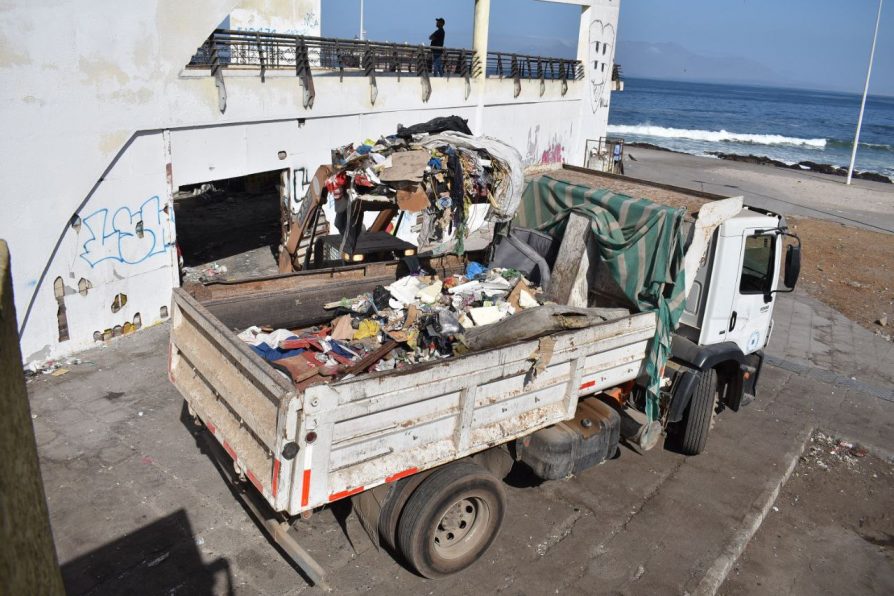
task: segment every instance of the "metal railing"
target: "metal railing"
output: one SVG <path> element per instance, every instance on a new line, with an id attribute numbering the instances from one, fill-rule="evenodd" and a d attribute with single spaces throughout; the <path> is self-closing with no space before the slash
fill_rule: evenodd
<path id="1" fill-rule="evenodd" d="M 200 46 L 186 68 L 208 68 L 215 79 L 221 112 L 226 111 L 227 93 L 222 70 L 236 69 L 259 70 L 262 82 L 268 70 L 292 70 L 304 89 L 304 108 L 312 108 L 315 96 L 313 70 L 338 71 L 341 79 L 348 72 L 368 77 L 370 84 L 370 100 L 374 105 L 378 93 L 376 74 L 395 75 L 399 78 L 405 74 L 422 78 L 422 99 L 427 102 L 431 94 L 430 76 L 437 70 L 447 77 L 454 75 L 465 78 L 466 98 L 470 95 L 470 78 L 480 76 L 483 66 L 485 76 L 514 79 L 514 96 L 521 94 L 521 79 L 540 79 L 540 96 L 545 93 L 547 79 L 560 80 L 562 96 L 566 94 L 569 81 L 581 80 L 585 74 L 581 61 L 501 52 L 488 52 L 486 65 L 481 65 L 474 51 L 468 49 L 442 48 L 393 43 L 218 29 Z"/>
<path id="2" fill-rule="evenodd" d="M 336 70 L 343 74 L 347 71 L 361 71 L 366 75 L 373 73 L 387 73 L 415 75 L 432 72 L 435 58 L 440 56 L 445 75 L 478 76 L 478 65 L 473 51 L 466 49 L 436 48 L 403 44 L 305 36 L 225 30 L 216 30 L 198 50 L 186 68 L 260 69 L 262 74 L 267 70 L 298 69 L 302 67 Z"/>
<path id="3" fill-rule="evenodd" d="M 214 32 L 198 50 L 188 64 L 187 68 L 239 68 L 268 70 L 297 68 L 305 60 L 312 69 L 353 70 L 382 73 L 411 74 L 432 73 L 434 57 L 440 54 L 445 75 L 478 76 L 480 68 L 474 52 L 468 49 L 448 48 L 436 48 L 394 43 L 241 31 L 219 29 Z M 493 51 L 487 55 L 486 75 L 502 78 L 581 80 L 584 75 L 583 64 L 577 60 Z"/>
<path id="4" fill-rule="evenodd" d="M 620 64 L 614 64 L 612 74 L 612 81 L 617 81 L 619 82 L 623 80 L 622 70 Z"/>
<path id="5" fill-rule="evenodd" d="M 568 81 L 579 80 L 584 77 L 584 70 L 582 62 L 578 60 L 527 55 L 504 52 L 488 52 L 486 75 L 506 78 L 568 80 Z"/>

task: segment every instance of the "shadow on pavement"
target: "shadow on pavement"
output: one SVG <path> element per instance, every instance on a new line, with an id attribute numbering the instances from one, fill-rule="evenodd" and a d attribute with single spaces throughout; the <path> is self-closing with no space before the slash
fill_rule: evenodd
<path id="1" fill-rule="evenodd" d="M 206 431 L 205 427 L 196 421 L 189 412 L 188 403 L 184 401 L 181 409 L 180 422 L 192 436 L 201 453 L 206 456 L 214 466 L 229 490 L 233 498 L 239 505 L 261 534 L 266 538 L 268 542 L 278 553 L 308 585 L 313 585 L 313 582 L 303 569 L 298 566 L 292 558 L 277 542 L 273 540 L 261 521 L 251 511 L 240 494 L 241 490 L 254 490 L 238 483 L 229 469 L 224 469 L 225 463 L 216 459 L 210 448 L 216 440 Z M 346 535 L 346 530 L 340 521 L 339 523 Z"/>
<path id="2" fill-rule="evenodd" d="M 181 509 L 65 564 L 61 568 L 66 591 L 69 595 L 90 594 L 156 594 L 176 591 L 191 594 L 234 594 L 230 563 L 222 557 L 205 564 L 196 543 L 186 511 Z"/>

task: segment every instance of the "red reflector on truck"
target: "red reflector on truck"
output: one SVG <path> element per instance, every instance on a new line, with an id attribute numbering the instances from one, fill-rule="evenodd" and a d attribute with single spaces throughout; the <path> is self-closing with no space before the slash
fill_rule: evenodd
<path id="1" fill-rule="evenodd" d="M 280 460 L 275 458 L 273 468 L 273 473 L 271 485 L 272 487 L 272 495 L 275 500 L 278 490 L 278 478 L 280 470 Z"/>
<path id="2" fill-rule="evenodd" d="M 305 469 L 303 475 L 302 489 L 301 502 L 301 506 L 304 507 L 308 505 L 309 500 L 309 496 L 311 473 L 311 469 Z"/>
<path id="3" fill-rule="evenodd" d="M 238 457 L 235 451 L 229 444 L 227 441 L 223 441 L 223 447 L 235 462 L 238 458 Z"/>
<path id="4" fill-rule="evenodd" d="M 352 489 L 331 494 L 328 500 L 330 502 L 342 499 L 359 493 L 363 491 L 365 487 L 362 486 Z"/>
<path id="5" fill-rule="evenodd" d="M 213 434 L 215 434 L 217 429 L 216 430 L 216 426 L 213 423 L 209 422 L 205 422 L 205 424 L 209 431 Z"/>
<path id="6" fill-rule="evenodd" d="M 414 467 L 408 469 L 394 474 L 390 476 L 386 477 L 385 482 L 390 483 L 400 479 L 414 474 L 418 472 L 418 468 Z"/>
<path id="7" fill-rule="evenodd" d="M 580 390 L 584 390 L 594 386 L 596 385 L 595 379 L 582 384 L 580 387 Z"/>

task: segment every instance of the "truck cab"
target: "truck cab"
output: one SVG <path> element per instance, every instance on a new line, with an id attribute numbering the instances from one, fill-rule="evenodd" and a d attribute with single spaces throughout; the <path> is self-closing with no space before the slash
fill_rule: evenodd
<path id="1" fill-rule="evenodd" d="M 773 311 L 778 292 L 792 292 L 800 270 L 800 241 L 788 231 L 784 216 L 749 206 L 721 224 L 714 233 L 703 257 L 672 344 L 672 353 L 666 374 L 671 388 L 666 422 L 674 431 L 683 452 L 694 455 L 702 450 L 714 415 L 725 407 L 735 410 L 753 400 L 764 357 L 763 350 L 769 342 L 773 326 Z M 782 265 L 785 251 L 784 289 L 780 288 L 780 272 Z M 786 246 L 787 236 L 797 242 Z"/>

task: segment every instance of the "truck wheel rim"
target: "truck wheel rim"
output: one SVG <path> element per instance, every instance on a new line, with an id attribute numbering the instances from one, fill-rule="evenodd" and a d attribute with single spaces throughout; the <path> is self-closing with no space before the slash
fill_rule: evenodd
<path id="1" fill-rule="evenodd" d="M 490 509 L 485 501 L 478 497 L 468 497 L 458 501 L 446 510 L 436 526 L 433 539 L 433 547 L 436 554 L 442 558 L 449 559 L 460 557 L 475 549 L 484 537 L 483 533 L 489 522 L 490 516 Z"/>

